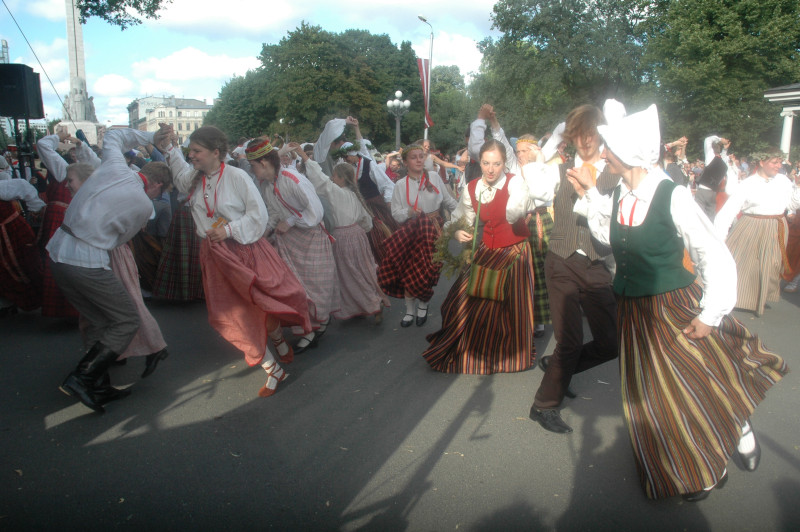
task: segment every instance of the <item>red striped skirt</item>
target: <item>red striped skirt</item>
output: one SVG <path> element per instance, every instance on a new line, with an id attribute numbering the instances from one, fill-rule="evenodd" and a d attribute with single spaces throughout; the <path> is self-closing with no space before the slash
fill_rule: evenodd
<path id="1" fill-rule="evenodd" d="M 432 262 L 432 257 L 435 251 L 435 243 L 441 231 L 441 216 L 437 212 L 409 219 L 389 238 L 385 241 L 386 254 L 378 270 L 378 282 L 383 292 L 392 297 L 404 299 L 406 291 L 413 297 L 425 302 L 431 299 L 434 287 L 438 282 L 442 264 Z"/>
<path id="2" fill-rule="evenodd" d="M 491 250 L 481 245 L 475 254 L 474 263 L 494 269 L 503 269 L 513 264 L 507 283 L 508 294 L 504 301 L 496 301 L 472 297 L 466 294 L 470 268 L 465 268 L 452 286 L 442 306 L 442 329 L 426 337 L 431 346 L 422 354 L 433 369 L 447 373 L 485 374 L 522 371 L 531 367 L 535 361 L 533 288 L 534 284 L 534 270 L 530 246 L 521 244 Z"/>
<path id="3" fill-rule="evenodd" d="M 268 242 L 263 238 L 252 244 L 242 245 L 229 238 L 220 243 L 212 243 L 207 238 L 202 240 L 200 256 L 209 322 L 225 339 L 243 352 L 247 363 L 252 366 L 260 363 L 266 351 L 268 334 L 267 323 L 269 318 L 278 320 L 282 326 L 298 326 L 306 332 L 311 332 L 306 295 L 301 284 Z"/>
<path id="4" fill-rule="evenodd" d="M 726 316 L 707 338 L 691 341 L 682 332 L 699 313 L 702 290 L 696 283 L 684 288 L 650 297 L 618 298 L 620 361 L 623 405 L 640 479 L 648 498 L 660 498 L 699 491 L 718 482 L 741 436 L 741 428 L 772 385 L 788 372 L 788 367 L 780 357 L 772 353 L 734 317 Z"/>

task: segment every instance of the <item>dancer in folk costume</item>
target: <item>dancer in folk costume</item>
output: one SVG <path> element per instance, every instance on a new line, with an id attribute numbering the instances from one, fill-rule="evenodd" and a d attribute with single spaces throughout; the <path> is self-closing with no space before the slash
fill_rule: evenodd
<path id="1" fill-rule="evenodd" d="M 377 323 L 382 321 L 382 307 L 390 305 L 388 297 L 383 293 L 378 285 L 376 272 L 377 267 L 370 248 L 367 233 L 372 229 L 373 217 L 367 210 L 364 200 L 361 196 L 353 167 L 348 163 L 340 163 L 334 166 L 333 173 L 330 179 L 322 172 L 321 167 L 304 153 L 299 144 L 292 143 L 295 152 L 302 158 L 306 168 L 306 174 L 320 197 L 325 197 L 331 207 L 333 224 L 333 254 L 336 264 L 336 271 L 341 301 L 340 310 L 334 314 L 337 318 L 348 319 L 357 316 L 374 315 Z"/>
<path id="2" fill-rule="evenodd" d="M 569 175 L 577 193 L 586 196 L 589 225 L 595 237 L 610 244 L 618 264 L 613 288 L 618 298 L 620 358 L 623 405 L 640 479 L 649 499 L 681 495 L 688 501 L 700 501 L 727 481 L 726 466 L 732 454 L 737 451 L 747 471 L 756 470 L 761 453 L 748 419 L 769 388 L 789 371 L 783 359 L 770 352 L 741 323 L 728 314 L 734 306 L 736 290 L 736 268 L 734 260 L 687 189 L 676 185 L 658 165 L 660 137 L 657 109 L 654 104 L 646 110 L 597 128 L 606 143 L 604 156 L 612 172 L 623 177 L 610 199 L 598 193 L 588 172 L 582 169 Z M 702 287 L 683 265 L 684 249 L 689 252 L 702 281 Z"/>
<path id="3" fill-rule="evenodd" d="M 0 314 L 16 312 L 17 308 L 28 311 L 41 307 L 42 301 L 42 284 L 43 268 L 41 258 L 36 243 L 36 235 L 24 217 L 19 201 L 24 201 L 29 213 L 39 213 L 45 208 L 45 204 L 39 197 L 35 188 L 24 179 L 0 180 Z"/>
<path id="4" fill-rule="evenodd" d="M 431 345 L 422 355 L 435 370 L 450 373 L 485 374 L 522 371 L 532 366 L 535 360 L 533 291 L 534 281 L 533 261 L 527 241 L 528 231 L 525 221 L 528 199 L 527 190 L 523 178 L 506 172 L 505 147 L 496 140 L 488 140 L 481 148 L 479 154 L 482 177 L 469 183 L 453 215 L 454 219 L 464 219 L 468 225 L 478 224 L 480 242 L 469 265 L 464 268 L 442 304 L 442 329 L 427 337 Z M 478 265 L 495 270 L 509 270 L 504 301 L 469 296 L 470 270 Z M 473 233 L 458 229 L 454 235 L 459 242 L 466 243 L 473 241 Z M 476 221 L 476 212 L 480 214 L 480 221 Z"/>
<path id="5" fill-rule="evenodd" d="M 56 134 L 45 136 L 37 141 L 38 154 L 47 168 L 47 188 L 45 193 L 47 205 L 40 229 L 39 241 L 42 246 L 46 245 L 63 222 L 64 216 L 72 196 L 65 182 L 68 163 L 57 151 L 60 142 L 64 142 L 70 137 L 66 129 L 62 129 Z M 49 260 L 45 260 L 43 278 L 42 316 L 49 317 L 67 317 L 74 318 L 78 316 L 78 312 L 69 303 L 54 281 L 50 268 Z"/>
<path id="6" fill-rule="evenodd" d="M 426 172 L 424 168 L 426 155 L 421 145 L 412 145 L 403 150 L 403 158 L 409 173 L 396 183 L 392 200 L 392 214 L 396 221 L 402 225 L 385 243 L 386 255 L 378 269 L 378 279 L 381 289 L 391 297 L 404 298 L 407 312 L 401 321 L 401 327 L 408 327 L 416 321 L 417 326 L 422 326 L 426 321 L 429 302 L 433 294 L 433 287 L 437 284 L 442 263 L 433 263 L 432 258 L 435 248 L 435 242 L 440 234 L 443 221 L 440 212 L 441 206 L 451 212 L 456 208 L 457 202 L 450 195 L 438 174 Z"/>
<path id="7" fill-rule="evenodd" d="M 277 249 L 283 259 L 302 285 L 307 296 L 311 328 L 305 327 L 302 333 L 306 333 L 295 345 L 294 352 L 300 354 L 310 347 L 315 347 L 329 325 L 331 314 L 339 309 L 339 297 L 331 238 L 322 224 L 323 208 L 312 185 L 307 178 L 293 170 L 281 167 L 277 151 L 265 136 L 248 142 L 246 155 L 259 182 L 263 199 L 270 213 L 267 234 L 274 234 Z"/>
<path id="8" fill-rule="evenodd" d="M 71 303 L 87 321 L 84 338 L 88 350 L 82 359 L 61 385 L 62 391 L 77 398 L 85 405 L 98 412 L 104 412 L 103 403 L 129 395 L 129 391 L 112 388 L 107 369 L 127 348 L 139 328 L 140 319 L 129 294 L 110 268 L 110 251 L 128 242 L 152 214 L 152 203 L 145 193 L 140 176 L 129 169 L 122 152 L 152 140 L 154 134 L 130 129 L 116 129 L 108 132 L 104 138 L 103 163 L 76 190 L 75 195 L 66 211 L 64 220 L 47 245 L 53 277 L 61 290 Z M 67 170 L 67 182 L 72 186 L 77 179 L 72 170 Z M 84 163 L 77 163 L 76 168 L 93 167 Z"/>
<path id="9" fill-rule="evenodd" d="M 755 156 L 758 166 L 754 174 L 740 182 L 714 220 L 714 225 L 718 235 L 726 242 L 736 262 L 738 279 L 736 308 L 753 311 L 759 316 L 763 315 L 766 302 L 780 300 L 780 280 L 783 272 L 790 269 L 786 251 L 788 236 L 788 228 L 785 215 L 786 211 L 800 209 L 800 188 L 782 173 L 782 159 L 779 151 L 775 148 Z M 741 216 L 728 235 L 731 224 L 741 212 Z"/>
<path id="10" fill-rule="evenodd" d="M 269 243 L 262 237 L 269 222 L 267 211 L 253 182 L 247 173 L 224 163 L 228 148 L 226 134 L 212 126 L 204 126 L 194 131 L 189 139 L 189 164 L 178 151 L 179 147 L 171 146 L 166 153 L 176 188 L 190 196 L 189 201 L 198 236 L 202 239 L 200 254 L 204 289 L 210 324 L 227 340 L 243 352 L 247 363 L 252 366 L 260 363 L 267 374 L 267 381 L 259 391 L 259 396 L 267 397 L 275 393 L 278 384 L 288 376 L 268 348 L 266 339 L 271 338 L 281 362 L 290 363 L 293 358 L 293 351 L 283 337 L 281 326 L 297 326 L 307 331 L 311 329 L 305 293 L 296 278 Z M 165 138 L 174 133 L 167 125 L 161 125 L 161 131 Z"/>

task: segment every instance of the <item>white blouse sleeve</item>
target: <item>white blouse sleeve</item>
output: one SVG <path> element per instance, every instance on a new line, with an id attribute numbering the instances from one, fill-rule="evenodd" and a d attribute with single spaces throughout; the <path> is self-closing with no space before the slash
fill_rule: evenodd
<path id="1" fill-rule="evenodd" d="M 703 283 L 704 294 L 700 304 L 702 310 L 699 316 L 700 321 L 710 326 L 718 326 L 723 316 L 729 314 L 736 303 L 737 291 L 737 281 L 736 264 L 729 250 L 722 240 L 718 238 L 711 223 L 691 196 L 691 192 L 685 187 L 675 187 L 671 200 L 671 210 L 673 221 L 694 263 Z"/>
<path id="2" fill-rule="evenodd" d="M 405 196 L 405 189 L 408 181 L 408 177 L 405 177 L 396 183 L 400 186 L 395 186 L 392 197 L 391 208 L 393 218 L 400 224 L 404 223 L 408 218 L 408 207 Z"/>
<path id="3" fill-rule="evenodd" d="M 610 246 L 610 227 L 613 202 L 612 195 L 602 195 L 596 187 L 591 187 L 584 195 L 583 200 L 585 200 L 585 212 L 589 229 L 593 236 L 601 243 L 606 246 Z"/>
<path id="4" fill-rule="evenodd" d="M 66 177 L 67 162 L 57 152 L 59 141 L 58 135 L 54 134 L 43 137 L 37 141 L 38 152 L 41 159 L 42 159 L 51 175 L 59 182 L 62 182 Z"/>
<path id="5" fill-rule="evenodd" d="M 529 210 L 529 195 L 525 181 L 523 177 L 519 175 L 513 175 L 508 182 L 508 189 L 509 197 L 506 209 L 506 219 L 508 223 L 513 224 L 526 215 Z"/>
<path id="6" fill-rule="evenodd" d="M 189 194 L 192 192 L 190 189 L 195 172 L 194 168 L 185 160 L 180 148 L 172 146 L 166 153 L 166 158 L 171 171 L 174 185 L 179 191 L 185 194 Z"/>
<path id="7" fill-rule="evenodd" d="M 237 177 L 228 182 L 234 183 L 232 187 L 237 195 L 242 198 L 245 206 L 245 211 L 241 218 L 229 222 L 232 238 L 241 244 L 251 244 L 259 240 L 264 234 L 268 225 L 269 217 L 266 207 L 254 183 L 245 172 L 238 174 L 230 177 Z"/>
<path id="8" fill-rule="evenodd" d="M 77 146 L 76 151 L 76 158 L 79 162 L 86 163 L 92 165 L 95 169 L 99 167 L 102 161 L 86 142 L 81 142 L 79 146 Z"/>

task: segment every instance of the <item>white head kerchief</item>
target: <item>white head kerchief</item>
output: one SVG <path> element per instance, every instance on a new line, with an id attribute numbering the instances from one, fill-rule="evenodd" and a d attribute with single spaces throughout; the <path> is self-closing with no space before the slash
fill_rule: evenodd
<path id="1" fill-rule="evenodd" d="M 624 105 L 620 102 L 614 99 L 607 99 L 603 106 L 603 114 L 607 124 L 611 124 L 626 116 L 626 110 Z"/>
<path id="2" fill-rule="evenodd" d="M 657 108 L 655 103 L 645 110 L 618 119 L 607 125 L 598 125 L 598 131 L 603 138 L 606 146 L 623 162 L 629 166 L 649 168 L 657 164 L 659 158 L 661 141 Z"/>

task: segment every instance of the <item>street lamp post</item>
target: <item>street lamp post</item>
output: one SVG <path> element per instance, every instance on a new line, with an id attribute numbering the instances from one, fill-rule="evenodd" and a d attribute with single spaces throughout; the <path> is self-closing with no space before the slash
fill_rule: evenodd
<path id="1" fill-rule="evenodd" d="M 428 89 L 426 95 L 426 105 L 427 113 L 430 114 L 430 89 L 432 62 L 432 54 L 434 35 L 432 26 L 423 15 L 418 15 L 418 19 L 429 26 L 431 31 L 430 34 L 429 61 L 427 69 Z M 424 139 L 428 139 L 428 129 L 427 124 L 424 130 Z"/>
<path id="2" fill-rule="evenodd" d="M 402 91 L 398 90 L 394 93 L 395 99 L 386 101 L 386 104 L 388 111 L 395 116 L 396 124 L 396 137 L 395 139 L 396 149 L 399 149 L 400 145 L 400 127 L 401 119 L 409 110 L 411 103 L 408 99 L 402 100 L 403 95 Z"/>

